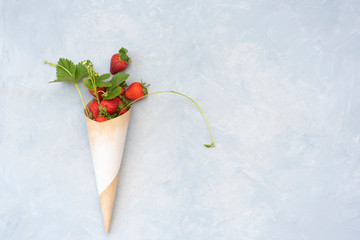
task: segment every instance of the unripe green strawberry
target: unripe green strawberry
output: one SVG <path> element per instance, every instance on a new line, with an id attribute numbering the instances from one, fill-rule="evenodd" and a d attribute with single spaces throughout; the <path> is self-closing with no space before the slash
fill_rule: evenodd
<path id="1" fill-rule="evenodd" d="M 100 104 L 101 104 L 101 107 L 106 107 L 106 111 L 110 114 L 112 114 L 116 112 L 117 107 L 120 100 L 117 96 L 116 98 L 109 100 L 107 100 L 103 99 Z"/>

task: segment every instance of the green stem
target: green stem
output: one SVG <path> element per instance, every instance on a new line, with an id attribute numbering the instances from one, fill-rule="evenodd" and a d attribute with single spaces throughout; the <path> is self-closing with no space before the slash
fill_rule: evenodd
<path id="1" fill-rule="evenodd" d="M 81 98 L 82 102 L 83 103 L 86 114 L 88 117 L 89 109 L 87 107 L 87 106 L 84 100 L 77 84 L 78 83 L 74 83 L 75 86 Z"/>
<path id="2" fill-rule="evenodd" d="M 101 106 L 100 98 L 99 98 L 98 94 L 97 87 L 95 87 L 95 91 L 94 92 L 99 106 Z"/>
<path id="3" fill-rule="evenodd" d="M 68 71 L 69 70 L 64 67 L 60 65 L 49 62 L 46 60 L 43 62 L 56 67 L 61 67 L 63 69 L 71 76 L 73 75 Z"/>
<path id="4" fill-rule="evenodd" d="M 212 134 L 210 128 L 209 124 L 206 117 L 204 113 L 198 104 L 191 98 L 184 94 L 174 91 L 157 91 L 159 92 L 155 92 L 148 94 L 147 94 L 129 103 L 124 107 L 127 108 L 133 104 L 133 103 L 138 101 L 146 97 L 154 94 L 163 93 L 172 93 L 180 95 L 187 98 L 188 99 L 194 103 L 198 108 L 202 114 L 204 118 L 208 128 L 210 134 L 211 140 L 211 144 L 204 144 L 205 147 L 211 148 L 215 147 Z"/>

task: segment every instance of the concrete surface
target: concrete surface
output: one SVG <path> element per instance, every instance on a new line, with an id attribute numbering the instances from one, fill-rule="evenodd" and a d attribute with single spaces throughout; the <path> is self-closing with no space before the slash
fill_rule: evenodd
<path id="1" fill-rule="evenodd" d="M 0 8 L 0 239 L 90 239 L 169 240 L 173 239 L 266 240 L 356 240 L 360 238 L 360 46 L 360 1 L 293 1 L 223 1 L 219 0 L 199 1 L 49 1 L 1 0 Z M 129 82 L 142 80 L 151 84 L 150 91 L 175 90 L 193 97 L 205 112 L 213 132 L 216 148 L 208 150 L 201 145 L 210 141 L 205 122 L 194 104 L 182 97 L 172 94 L 155 95 L 135 104 L 133 109 L 120 176 L 110 235 L 104 233 L 81 101 L 73 85 L 47 83 L 55 78 L 55 68 L 43 63 L 45 59 L 55 63 L 61 56 L 77 61 L 91 59 L 99 73 L 108 73 L 110 57 L 122 46 L 126 47 L 133 62 L 127 71 L 130 75 Z M 91 96 L 80 86 L 87 101 Z"/>

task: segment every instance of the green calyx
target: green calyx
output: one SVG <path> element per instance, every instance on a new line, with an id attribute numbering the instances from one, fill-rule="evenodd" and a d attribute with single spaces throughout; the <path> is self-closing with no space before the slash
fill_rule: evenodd
<path id="1" fill-rule="evenodd" d="M 141 80 L 141 83 L 140 83 L 143 89 L 143 92 L 146 96 L 148 93 L 148 86 L 149 88 L 150 84 L 143 83 Z"/>
<path id="2" fill-rule="evenodd" d="M 127 63 L 131 63 L 131 59 L 127 54 L 128 50 L 127 49 L 122 47 L 119 51 L 118 56 L 119 54 L 119 61 L 122 60 L 126 62 Z"/>

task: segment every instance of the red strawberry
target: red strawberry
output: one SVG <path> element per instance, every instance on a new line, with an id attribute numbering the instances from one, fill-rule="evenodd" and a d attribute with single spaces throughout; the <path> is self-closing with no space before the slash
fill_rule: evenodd
<path id="1" fill-rule="evenodd" d="M 119 99 L 121 98 L 117 96 L 116 98 L 115 96 L 116 102 L 117 100 L 117 105 L 121 105 L 122 103 L 121 99 Z"/>
<path id="2" fill-rule="evenodd" d="M 102 100 L 102 96 L 100 95 L 102 95 L 106 88 L 104 87 L 97 87 L 97 91 L 99 98 L 100 102 Z M 95 91 L 89 89 L 90 94 L 94 96 L 96 99 Z"/>
<path id="3" fill-rule="evenodd" d="M 125 92 L 125 87 L 121 86 L 119 87 L 121 87 L 121 91 L 120 95 L 123 95 Z"/>
<path id="4" fill-rule="evenodd" d="M 146 83 L 134 82 L 128 88 L 125 93 L 126 98 L 130 100 L 134 100 L 138 99 L 142 97 L 146 94 L 148 93 L 147 88 L 149 85 L 144 84 Z"/>
<path id="5" fill-rule="evenodd" d="M 113 55 L 111 59 L 110 66 L 110 71 L 113 75 L 126 69 L 128 65 L 131 61 L 131 57 L 130 59 L 127 54 L 128 50 L 124 48 L 119 49 L 119 53 Z"/>
<path id="6" fill-rule="evenodd" d="M 107 121 L 107 118 L 103 116 L 99 116 L 94 120 L 98 122 L 102 122 Z"/>
<path id="7" fill-rule="evenodd" d="M 124 95 L 125 91 L 128 86 L 126 82 L 122 82 L 119 86 L 121 88 L 121 92 L 120 95 Z"/>
<path id="8" fill-rule="evenodd" d="M 92 118 L 95 119 L 98 117 L 99 113 L 99 105 L 97 101 L 92 101 L 89 106 L 89 109 L 92 115 Z"/>
<path id="9" fill-rule="evenodd" d="M 106 111 L 110 114 L 111 114 L 115 113 L 116 110 L 120 99 L 117 96 L 116 98 L 109 100 L 105 100 L 105 99 L 101 101 L 101 107 L 106 107 Z"/>
<path id="10" fill-rule="evenodd" d="M 126 108 L 121 108 L 117 113 L 118 117 L 119 116 L 127 112 L 129 110 Z"/>

